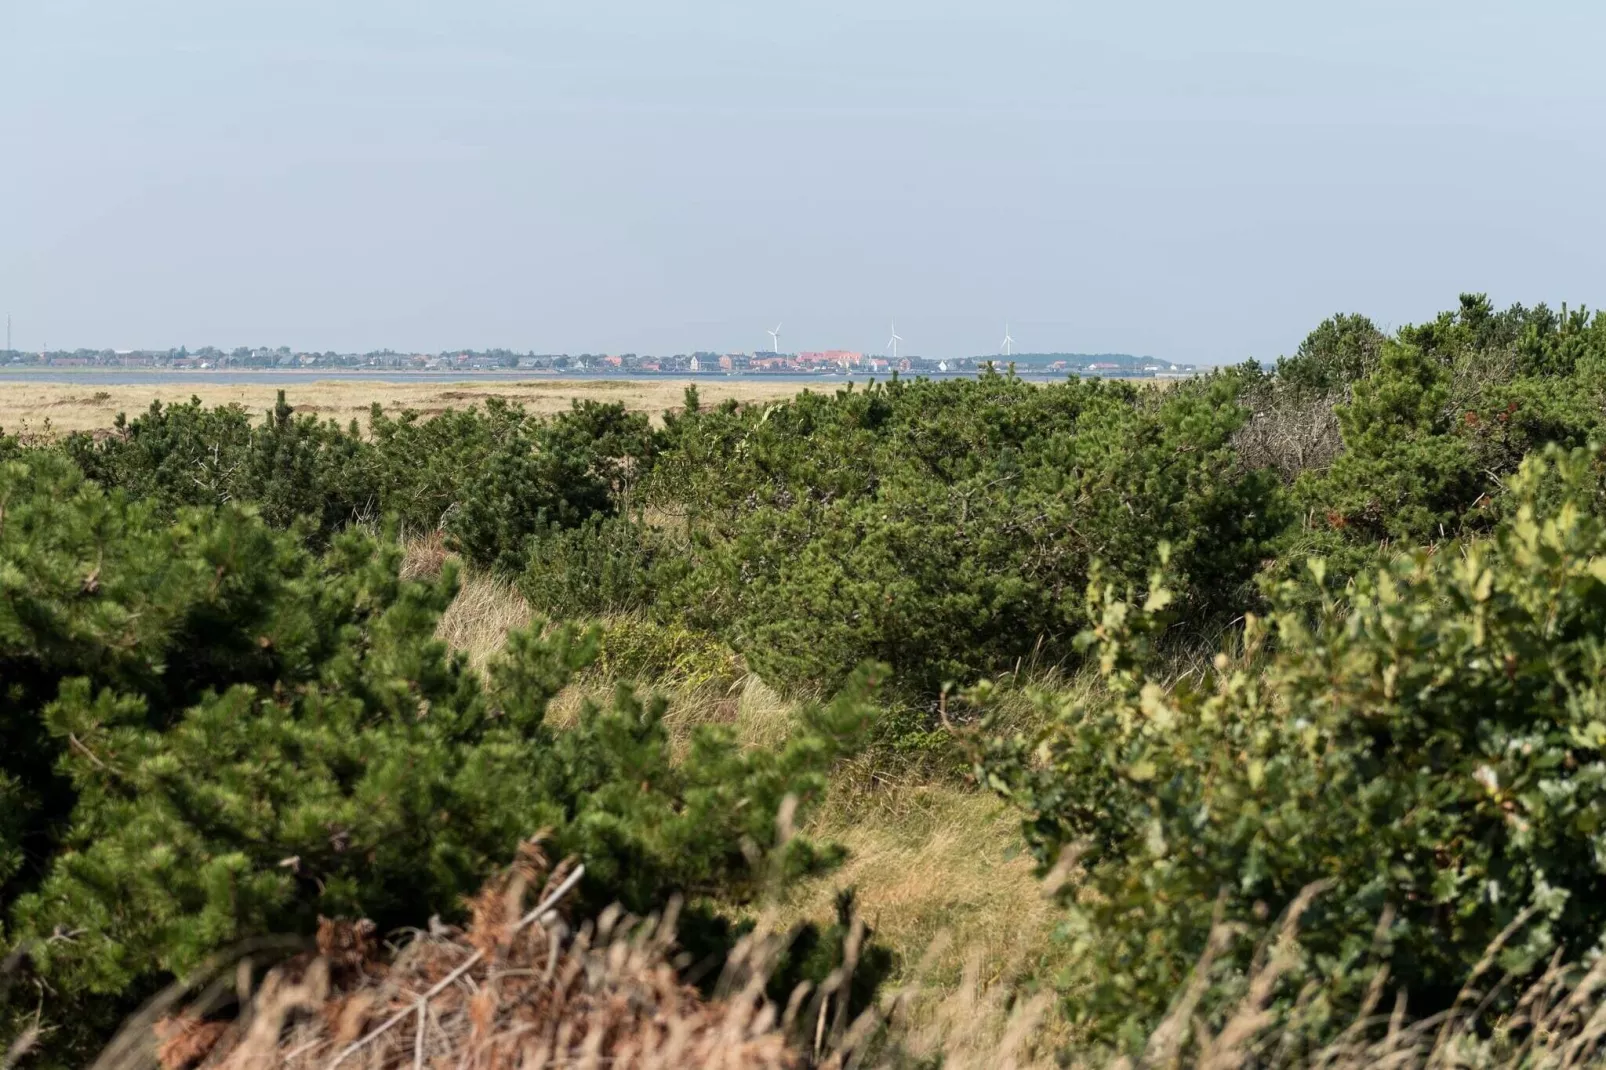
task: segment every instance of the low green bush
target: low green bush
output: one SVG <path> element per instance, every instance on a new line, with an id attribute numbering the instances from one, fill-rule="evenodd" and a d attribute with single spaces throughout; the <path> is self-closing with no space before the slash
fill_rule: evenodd
<path id="1" fill-rule="evenodd" d="M 1332 395 L 1343 443 L 1337 456 L 1301 474 L 1292 492 L 1301 523 L 1279 547 L 1284 577 L 1301 567 L 1312 532 L 1331 532 L 1330 572 L 1347 578 L 1382 545 L 1394 552 L 1487 532 L 1506 510 L 1506 480 L 1527 456 L 1551 444 L 1573 449 L 1598 440 L 1601 430 L 1602 368 L 1606 368 L 1606 319 L 1579 311 L 1559 315 L 1542 306 L 1496 312 L 1482 295 L 1463 295 L 1459 308 L 1428 323 L 1402 328 L 1393 339 L 1382 339 L 1344 316 L 1322 325 L 1301 348 L 1301 357 L 1279 363 L 1276 378 L 1249 386 L 1262 393 L 1295 393 L 1306 380 L 1341 384 L 1343 391 Z"/>
<path id="2" fill-rule="evenodd" d="M 441 529 L 475 566 L 516 573 L 522 568 L 527 540 L 552 526 L 569 527 L 616 512 L 653 456 L 655 438 L 643 415 L 627 413 L 622 405 L 586 401 L 552 417 L 537 417 L 501 400 L 425 420 L 410 412 L 390 419 L 375 406 L 366 432 L 295 413 L 281 390 L 275 407 L 256 423 L 240 406 L 203 407 L 197 398 L 184 405 L 156 405 L 131 420 L 120 416 L 110 435 L 68 435 L 60 447 L 92 480 L 150 501 L 165 517 L 188 505 L 253 504 L 270 525 L 281 528 L 308 521 L 305 535 L 320 546 L 350 524 L 390 518 L 412 532 Z"/>
<path id="3" fill-rule="evenodd" d="M 663 535 L 632 517 L 595 515 L 570 529 L 555 525 L 530 538 L 524 550 L 525 564 L 519 583 L 521 593 L 540 611 L 563 619 L 648 611 L 656 602 L 663 564 L 673 552 L 672 543 Z"/>
<path id="4" fill-rule="evenodd" d="M 1353 401 L 1338 409 L 1345 450 L 1324 473 L 1306 473 L 1295 495 L 1310 511 L 1321 513 L 1330 527 L 1343 530 L 1350 541 L 1373 545 L 1385 541 L 1412 546 L 1459 536 L 1462 522 L 1483 492 L 1483 482 L 1470 445 L 1458 432 L 1448 407 L 1449 373 L 1415 348 L 1392 344 L 1387 347 L 1377 373 L 1355 385 Z"/>
<path id="5" fill-rule="evenodd" d="M 526 419 L 521 409 L 493 405 L 489 416 L 505 429 L 474 469 L 464 474 L 458 500 L 442 522 L 450 544 L 476 566 L 515 575 L 523 570 L 536 537 L 611 515 L 627 501 L 639 465 L 649 460 L 653 438 L 644 415 L 627 413 L 622 405 L 585 401 L 549 420 Z"/>
<path id="6" fill-rule="evenodd" d="M 296 416 L 280 390 L 275 407 L 256 425 L 240 406 L 203 407 L 199 400 L 165 407 L 158 402 L 131 421 L 120 415 L 111 435 L 71 434 L 62 448 L 92 480 L 150 501 L 163 516 L 172 517 L 181 507 L 252 503 L 270 524 L 285 528 L 298 521 L 311 522 L 306 534 L 320 544 L 351 522 L 376 519 L 382 511 L 382 492 L 368 448 L 359 437 L 355 423 L 349 428 L 308 416 Z"/>
<path id="7" fill-rule="evenodd" d="M 1282 388 L 1299 395 L 1329 395 L 1341 392 L 1348 386 L 1368 377 L 1376 371 L 1388 339 L 1367 317 L 1356 314 L 1343 314 L 1328 318 L 1303 340 L 1292 357 L 1279 359 L 1276 364 L 1276 379 Z"/>
<path id="8" fill-rule="evenodd" d="M 729 689 L 739 682 L 746 670 L 742 659 L 717 637 L 693 630 L 679 623 L 661 623 L 648 618 L 627 615 L 606 618 L 599 625 L 598 653 L 591 671 L 606 679 L 639 682 L 683 692 L 712 687 Z"/>
<path id="9" fill-rule="evenodd" d="M 1558 453 L 1529 460 L 1511 484 L 1516 507 L 1487 540 L 1399 557 L 1377 572 L 1358 576 L 1342 601 L 1328 593 L 1314 606 L 1289 589 L 1275 594 L 1270 617 L 1247 621 L 1240 650 L 1220 657 L 1213 677 L 1165 689 L 1144 672 L 1146 652 L 1172 603 L 1158 580 L 1142 607 L 1120 600 L 1107 582 L 1090 594 L 1095 625 L 1084 639 L 1100 660 L 1115 698 L 1095 703 L 1046 700 L 1044 728 L 987 740 L 977 772 L 1026 811 L 1025 833 L 1046 868 L 1070 848 L 1081 852 L 1066 931 L 1075 944 L 1072 1011 L 1096 1027 L 1135 1038 L 1152 1026 L 1202 950 L 1216 910 L 1247 935 L 1219 964 L 1217 995 L 1227 1001 L 1239 990 L 1259 933 L 1313 881 L 1327 885 L 1300 925 L 1304 959 L 1285 989 L 1310 1006 L 1352 1011 L 1385 958 L 1389 985 L 1409 992 L 1417 1013 L 1441 1008 L 1504 928 L 1516 925 L 1500 961 L 1520 976 L 1560 946 L 1590 948 L 1606 929 L 1606 903 L 1598 894 L 1606 834 L 1606 523 L 1576 504 L 1594 491 L 1590 455 Z M 1325 586 L 1322 562 L 1309 565 L 1318 586 Z"/>

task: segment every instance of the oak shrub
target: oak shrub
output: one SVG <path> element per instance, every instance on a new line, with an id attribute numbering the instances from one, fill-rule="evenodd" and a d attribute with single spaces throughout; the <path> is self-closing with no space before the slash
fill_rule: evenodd
<path id="1" fill-rule="evenodd" d="M 1606 522 L 1582 506 L 1594 492 L 1593 454 L 1555 451 L 1528 460 L 1512 482 L 1513 510 L 1486 538 L 1398 556 L 1339 591 L 1330 588 L 1321 559 L 1307 563 L 1319 599 L 1292 583 L 1271 591 L 1268 615 L 1251 619 L 1208 677 L 1167 688 L 1147 671 L 1154 638 L 1175 605 L 1161 572 L 1139 604 L 1103 578 L 1089 588 L 1092 627 L 1082 639 L 1098 659 L 1111 697 L 1087 704 L 1045 694 L 1040 729 L 997 734 L 982 743 L 977 775 L 1023 807 L 1025 836 L 1045 868 L 1073 849 L 1083 873 L 1066 899 L 1076 975 L 1065 979 L 1075 1015 L 1133 1041 L 1155 1022 L 1199 955 L 1216 912 L 1245 935 L 1215 967 L 1215 1012 L 1240 994 L 1257 942 L 1306 885 L 1326 886 L 1300 924 L 1303 959 L 1285 988 L 1310 1008 L 1328 1008 L 1345 1024 L 1385 961 L 1389 988 L 1407 991 L 1417 1013 L 1441 1009 L 1503 930 L 1515 925 L 1501 964 L 1521 975 L 1563 945 L 1575 954 L 1594 946 L 1606 929 L 1606 904 L 1598 895 L 1606 833 Z"/>

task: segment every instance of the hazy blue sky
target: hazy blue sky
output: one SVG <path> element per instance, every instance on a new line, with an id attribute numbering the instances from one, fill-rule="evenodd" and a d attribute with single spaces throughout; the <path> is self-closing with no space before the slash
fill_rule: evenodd
<path id="1" fill-rule="evenodd" d="M 909 351 L 940 356 L 994 351 L 1008 318 L 1019 350 L 1131 351 L 1205 362 L 1276 356 L 1332 311 L 1360 310 L 1389 325 L 1426 317 L 1469 288 L 1509 301 L 1606 303 L 1606 5 L 1594 0 L 1397 0 L 1072 3 L 1067 0 L 845 0 L 831 3 L 479 0 L 0 0 L 0 313 L 13 312 L 18 347 L 283 344 L 320 349 L 511 347 L 519 350 L 667 352 L 761 347 L 778 319 L 784 348 L 881 348 L 894 315 Z"/>

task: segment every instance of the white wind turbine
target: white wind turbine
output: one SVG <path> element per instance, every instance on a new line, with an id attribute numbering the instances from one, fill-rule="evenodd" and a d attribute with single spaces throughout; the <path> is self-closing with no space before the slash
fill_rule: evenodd
<path id="1" fill-rule="evenodd" d="M 1008 324 L 1006 323 L 1005 335 L 1001 344 L 1001 351 L 1006 357 L 1012 355 L 1012 350 L 1013 340 L 1010 334 Z"/>
<path id="2" fill-rule="evenodd" d="M 892 357 L 895 361 L 898 356 L 898 343 L 903 340 L 896 330 L 895 321 L 893 321 L 891 329 L 891 336 L 884 350 L 890 349 Z"/>
<path id="3" fill-rule="evenodd" d="M 772 337 L 772 352 L 779 354 L 780 350 L 778 341 L 780 329 L 782 324 L 778 323 L 775 329 L 767 331 Z"/>

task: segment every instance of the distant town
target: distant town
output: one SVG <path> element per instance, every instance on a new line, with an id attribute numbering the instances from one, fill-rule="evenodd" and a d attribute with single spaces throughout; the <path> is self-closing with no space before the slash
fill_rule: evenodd
<path id="1" fill-rule="evenodd" d="M 845 350 L 786 353 L 766 351 L 734 353 L 700 352 L 662 356 L 623 354 L 537 354 L 498 349 L 485 351 L 461 350 L 432 354 L 385 351 L 362 353 L 295 351 L 288 347 L 220 349 L 212 346 L 194 350 L 182 347 L 168 350 L 50 350 L 35 352 L 8 350 L 0 355 L 0 364 L 8 368 L 86 368 L 161 369 L 193 371 L 329 369 L 434 372 L 509 372 L 630 376 L 668 374 L 829 376 L 863 374 L 972 375 L 991 365 L 1002 372 L 1012 366 L 1018 374 L 1147 378 L 1187 377 L 1197 373 L 1196 366 L 1125 354 L 1026 353 L 954 358 L 930 358 L 912 355 L 888 356 Z"/>

